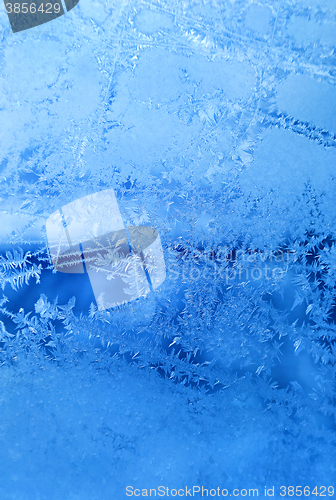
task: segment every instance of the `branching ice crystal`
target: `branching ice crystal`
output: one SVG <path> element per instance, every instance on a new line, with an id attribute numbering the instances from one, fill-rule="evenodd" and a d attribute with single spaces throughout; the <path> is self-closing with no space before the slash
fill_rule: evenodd
<path id="1" fill-rule="evenodd" d="M 280 498 L 279 486 L 335 486 L 336 254 L 335 167 L 336 163 L 335 72 L 336 14 L 334 0 L 136 1 L 109 2 L 81 0 L 74 10 L 46 24 L 13 35 L 4 9 L 0 21 L 3 31 L 0 107 L 1 132 L 0 191 L 1 228 L 0 283 L 4 294 L 0 302 L 1 420 L 0 424 L 0 499 L 124 499 L 127 484 L 137 488 L 201 486 L 208 488 L 259 488 L 259 496 L 274 485 L 276 498 Z M 119 278 L 124 291 L 122 299 L 108 295 Z M 148 236 L 153 245 L 141 245 Z"/>

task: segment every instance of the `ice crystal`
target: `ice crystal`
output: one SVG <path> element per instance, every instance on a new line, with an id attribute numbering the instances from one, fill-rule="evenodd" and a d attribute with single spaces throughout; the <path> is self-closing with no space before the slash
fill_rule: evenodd
<path id="1" fill-rule="evenodd" d="M 336 163 L 335 80 L 336 9 L 333 0 L 137 1 L 110 2 L 81 0 L 75 9 L 56 20 L 20 33 L 12 34 L 5 11 L 0 16 L 3 31 L 0 120 L 2 124 L 0 170 L 1 190 L 0 325 L 1 398 L 0 499 L 124 499 L 128 485 L 138 488 L 201 486 L 208 488 L 259 488 L 259 496 L 274 485 L 280 499 L 280 485 L 335 486 L 336 252 L 335 167 Z M 101 200 L 102 225 L 109 226 L 111 213 L 101 193 L 113 189 L 120 214 L 120 228 L 147 227 L 159 232 L 167 275 L 158 287 L 147 277 L 155 272 L 155 258 L 134 252 L 149 281 L 136 300 L 111 307 L 104 292 L 95 298 L 87 273 L 105 273 L 111 286 L 117 272 L 122 277 L 127 295 L 136 294 L 134 272 L 114 249 L 95 253 L 82 275 L 63 272 L 82 261 L 82 249 L 68 253 L 69 260 L 55 266 L 46 228 L 48 218 L 70 204 L 76 208 L 69 220 L 95 238 L 104 228 L 89 217 Z"/>

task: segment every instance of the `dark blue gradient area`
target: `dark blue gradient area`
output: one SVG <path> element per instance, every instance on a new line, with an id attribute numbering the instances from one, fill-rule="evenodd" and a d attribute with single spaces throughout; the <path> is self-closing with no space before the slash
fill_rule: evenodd
<path id="1" fill-rule="evenodd" d="M 48 1 L 40 0 L 35 1 L 31 0 L 27 2 L 20 0 L 16 2 L 12 1 L 4 0 L 5 7 L 11 27 L 13 33 L 15 33 L 35 27 L 39 26 L 55 19 L 65 14 L 63 7 L 62 0 L 52 0 Z M 65 3 L 67 11 L 71 10 L 78 4 L 79 0 L 66 0 Z"/>
<path id="2" fill-rule="evenodd" d="M 79 0 L 65 0 L 65 3 L 67 11 L 70 11 L 72 9 L 78 4 Z"/>
<path id="3" fill-rule="evenodd" d="M 52 10 L 40 1 L 4 4 L 0 22 L 2 28 L 0 98 L 0 500 L 121 500 L 129 498 L 335 498 L 336 257 L 336 83 L 335 79 L 336 9 L 335 0 L 186 0 L 72 1 L 50 2 Z"/>

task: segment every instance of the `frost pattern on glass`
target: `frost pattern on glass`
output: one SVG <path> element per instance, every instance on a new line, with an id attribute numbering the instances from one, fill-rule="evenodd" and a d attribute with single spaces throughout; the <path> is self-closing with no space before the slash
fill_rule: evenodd
<path id="1" fill-rule="evenodd" d="M 1 469 L 0 498 L 124 499 L 126 486 L 176 488 L 197 484 L 212 488 L 260 488 L 260 497 L 266 485 L 332 485 L 336 478 L 334 462 L 335 430 L 336 207 L 335 200 L 336 131 L 335 124 L 335 57 L 336 10 L 333 0 L 202 1 L 198 0 L 97 2 L 82 1 L 67 15 L 13 38 L 5 11 L 0 16 L 3 38 L 1 49 L 0 103 L 1 137 L 0 178 L 4 187 L 0 195 L 2 255 L 0 259 L 1 303 L 0 344 L 1 371 Z M 119 229 L 143 226 L 157 229 L 161 243 L 135 262 L 147 270 L 142 286 L 152 287 L 150 293 L 108 310 L 106 292 L 94 296 L 84 273 L 56 273 L 48 249 L 48 224 L 57 234 L 61 227 L 61 207 L 112 189 L 123 219 Z M 127 295 L 134 296 L 136 286 L 131 267 L 108 252 L 94 257 L 91 264 L 96 278 L 108 264 L 117 268 L 109 276 L 122 275 Z M 165 259 L 165 280 L 156 288 L 155 260 Z M 91 225 L 91 238 L 100 237 L 99 226 Z M 72 223 L 82 228 L 81 208 Z M 70 247 L 62 231 L 62 246 Z"/>

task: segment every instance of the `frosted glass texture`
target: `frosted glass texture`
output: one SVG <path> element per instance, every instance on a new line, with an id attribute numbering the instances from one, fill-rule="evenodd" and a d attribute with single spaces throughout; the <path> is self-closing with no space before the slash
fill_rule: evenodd
<path id="1" fill-rule="evenodd" d="M 335 57 L 336 9 L 335 0 L 81 0 L 77 2 L 61 1 L 64 13 L 51 21 L 13 33 L 5 4 L 0 10 L 1 39 L 0 106 L 0 413 L 0 500 L 119 500 L 130 498 L 190 497 L 223 498 L 263 497 L 286 498 L 307 498 L 333 497 L 335 485 L 336 267 L 336 109 Z"/>

